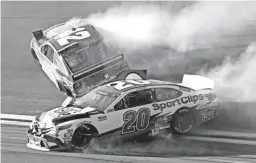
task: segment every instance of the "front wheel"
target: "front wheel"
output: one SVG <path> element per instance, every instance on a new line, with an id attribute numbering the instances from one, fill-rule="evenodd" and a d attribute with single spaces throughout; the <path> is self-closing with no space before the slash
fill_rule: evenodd
<path id="1" fill-rule="evenodd" d="M 179 134 L 183 134 L 188 132 L 192 129 L 194 122 L 194 121 L 193 117 L 188 108 L 182 108 L 180 109 L 175 113 L 173 118 L 171 122 L 171 129 L 173 133 Z"/>
<path id="2" fill-rule="evenodd" d="M 74 148 L 79 149 L 84 149 L 88 148 L 91 141 L 91 138 L 85 135 L 90 129 L 86 126 L 81 126 L 74 132 L 71 143 L 73 144 Z"/>

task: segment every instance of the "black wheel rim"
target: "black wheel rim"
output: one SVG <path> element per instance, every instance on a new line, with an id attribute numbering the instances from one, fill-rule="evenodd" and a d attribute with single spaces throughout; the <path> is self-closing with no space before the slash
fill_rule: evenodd
<path id="1" fill-rule="evenodd" d="M 174 122 L 175 124 L 174 127 L 175 125 L 174 129 L 179 132 L 182 133 L 184 133 L 190 130 L 192 126 L 192 119 L 190 115 L 186 113 L 187 114 L 181 114 L 177 115 L 176 119 L 175 117 L 175 122 Z"/>

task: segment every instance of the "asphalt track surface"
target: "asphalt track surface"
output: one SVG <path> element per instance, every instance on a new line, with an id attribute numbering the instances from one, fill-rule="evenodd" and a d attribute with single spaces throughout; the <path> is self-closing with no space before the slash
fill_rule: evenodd
<path id="1" fill-rule="evenodd" d="M 92 162 L 96 163 L 101 162 L 163 162 L 191 163 L 198 162 L 224 162 L 243 163 L 256 162 L 255 158 L 243 158 L 242 155 L 255 154 L 256 152 L 255 146 L 231 145 L 213 142 L 214 143 L 206 143 L 198 141 L 169 138 L 158 138 L 152 142 L 142 143 L 144 142 L 134 143 L 129 142 L 125 144 L 112 146 L 94 143 L 90 149 L 86 151 L 56 152 L 44 152 L 32 150 L 25 147 L 26 139 L 26 127 L 17 127 L 6 125 L 2 125 L 1 132 L 1 146 L 2 162 L 6 163 L 27 162 L 36 162 L 41 163 L 49 161 L 50 162 L 63 162 L 61 163 L 70 162 Z M 148 156 L 146 157 L 138 157 L 140 156 Z"/>
<path id="2" fill-rule="evenodd" d="M 103 11 L 111 6 L 120 3 L 118 2 L 60 2 L 23 2 L 1 2 L 2 19 L 1 34 L 2 35 L 1 50 L 1 68 L 2 72 L 1 81 L 2 88 L 1 93 L 1 105 L 2 113 L 23 114 L 34 115 L 42 110 L 57 106 L 66 98 L 62 93 L 57 91 L 53 84 L 46 78 L 34 61 L 30 53 L 29 44 L 32 35 L 32 31 L 48 27 L 65 21 L 75 16 L 81 17 L 85 17 L 91 13 Z M 1 126 L 1 161 L 5 163 L 26 162 L 36 162 L 40 163 L 47 162 L 65 163 L 74 162 L 143 162 L 175 162 L 179 163 L 214 162 L 256 162 L 255 157 L 243 157 L 234 155 L 249 154 L 256 154 L 254 146 L 233 145 L 229 144 L 204 142 L 191 140 L 179 140 L 162 137 L 148 143 L 128 143 L 112 147 L 96 144 L 91 151 L 63 153 L 64 152 L 40 152 L 28 149 L 25 146 L 26 128 L 4 125 Z M 90 154 L 103 154 L 152 156 L 156 157 L 159 156 L 170 157 L 167 159 L 162 159 L 156 160 L 147 158 L 127 157 L 117 158 L 109 156 L 108 157 L 99 155 L 96 157 Z M 200 156 L 211 156 L 209 157 L 198 157 Z M 251 41 L 250 38 L 245 44 Z"/>

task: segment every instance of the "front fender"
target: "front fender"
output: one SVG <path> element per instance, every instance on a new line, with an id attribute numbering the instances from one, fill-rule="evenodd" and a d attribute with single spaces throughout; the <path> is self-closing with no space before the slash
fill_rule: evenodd
<path id="1" fill-rule="evenodd" d="M 100 134 L 99 133 L 95 126 L 91 124 L 84 122 L 86 123 L 82 123 L 78 125 L 78 126 L 74 132 L 81 127 L 85 127 L 88 131 L 87 133 L 83 133 L 87 136 L 90 137 L 96 137 Z"/>

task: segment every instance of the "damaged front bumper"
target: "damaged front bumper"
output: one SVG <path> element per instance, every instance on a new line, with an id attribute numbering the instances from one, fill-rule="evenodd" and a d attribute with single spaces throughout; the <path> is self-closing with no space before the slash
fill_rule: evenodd
<path id="1" fill-rule="evenodd" d="M 29 133 L 26 135 L 28 136 L 27 141 L 26 147 L 37 150 L 44 151 L 49 151 L 51 150 L 49 145 L 46 139 L 40 136 L 33 135 Z"/>
<path id="2" fill-rule="evenodd" d="M 27 135 L 27 142 L 26 147 L 37 150 L 44 151 L 51 151 L 55 150 L 59 151 L 64 150 L 68 150 L 71 148 L 71 144 L 65 144 L 59 139 L 53 136 L 51 136 L 42 132 L 42 131 L 33 132 L 33 130 L 29 129 Z"/>

